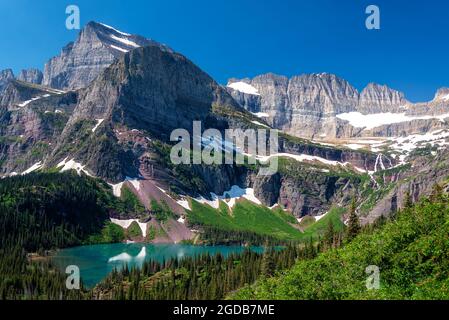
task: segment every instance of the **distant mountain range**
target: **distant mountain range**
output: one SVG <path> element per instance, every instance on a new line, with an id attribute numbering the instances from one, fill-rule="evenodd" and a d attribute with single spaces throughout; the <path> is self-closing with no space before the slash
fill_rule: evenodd
<path id="1" fill-rule="evenodd" d="M 381 137 L 401 136 L 419 132 L 423 133 L 433 129 L 439 129 L 447 126 L 442 124 L 442 119 L 449 117 L 449 89 L 445 88 L 438 90 L 433 101 L 425 103 L 413 104 L 406 100 L 403 93 L 382 85 L 371 83 L 360 93 L 345 80 L 334 75 L 325 73 L 295 76 L 290 79 L 286 77 L 272 74 L 261 75 L 251 79 L 231 79 L 227 87 L 232 96 L 246 109 L 262 116 L 272 126 L 297 136 L 322 140 L 341 138 L 366 137 L 372 136 Z M 400 114 L 404 117 L 387 115 L 388 113 Z M 361 115 L 379 115 L 365 118 Z M 372 120 L 377 120 L 373 125 Z"/>

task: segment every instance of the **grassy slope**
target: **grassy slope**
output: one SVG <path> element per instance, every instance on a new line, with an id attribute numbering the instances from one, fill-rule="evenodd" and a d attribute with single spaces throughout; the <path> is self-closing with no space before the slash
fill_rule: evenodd
<path id="1" fill-rule="evenodd" d="M 220 209 L 215 209 L 207 205 L 201 204 L 196 201 L 191 201 L 192 209 L 188 217 L 190 223 L 195 224 L 211 226 L 226 230 L 247 231 L 256 233 L 262 235 L 267 235 L 278 239 L 287 240 L 300 240 L 315 237 L 319 234 L 323 233 L 326 229 L 329 221 L 333 222 L 337 230 L 341 230 L 344 226 L 340 219 L 342 209 L 334 209 L 319 221 L 309 226 L 304 233 L 301 232 L 292 225 L 297 223 L 295 218 L 281 209 L 271 210 L 263 206 L 256 205 L 246 200 L 238 201 L 231 213 L 228 207 L 224 202 L 220 202 Z"/>
<path id="2" fill-rule="evenodd" d="M 231 298 L 244 299 L 449 299 L 449 198 L 445 196 L 435 201 L 424 200 L 413 208 L 401 212 L 395 221 L 389 222 L 375 232 L 365 232 L 342 248 L 328 251 L 311 260 L 301 260 L 290 270 L 283 274 L 270 279 L 261 281 L 254 286 L 243 288 Z M 371 265 L 380 267 L 380 290 L 367 290 L 366 285 L 367 275 L 364 270 Z"/>
<path id="3" fill-rule="evenodd" d="M 237 202 L 231 213 L 228 207 L 224 202 L 220 202 L 220 209 L 215 209 L 207 205 L 201 204 L 195 201 L 191 201 L 192 209 L 188 216 L 189 222 L 193 224 L 212 226 L 228 231 L 247 231 L 256 233 L 262 235 L 268 235 L 279 239 L 290 240 L 300 239 L 301 233 L 289 224 L 294 221 L 294 217 L 288 215 L 280 210 L 272 211 L 265 207 L 256 205 L 246 200 Z"/>
<path id="4" fill-rule="evenodd" d="M 328 226 L 330 221 L 334 226 L 335 231 L 343 231 L 345 227 L 344 223 L 341 220 L 341 215 L 345 212 L 345 208 L 339 208 L 335 207 L 330 210 L 323 218 L 307 227 L 306 228 L 302 236 L 306 238 L 315 237 L 324 233 Z"/>

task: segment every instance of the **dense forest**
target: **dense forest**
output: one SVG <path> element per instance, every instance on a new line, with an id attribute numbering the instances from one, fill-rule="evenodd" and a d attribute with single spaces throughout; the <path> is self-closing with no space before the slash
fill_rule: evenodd
<path id="1" fill-rule="evenodd" d="M 115 227 L 107 222 L 111 211 L 120 213 L 126 210 L 126 203 L 115 198 L 110 191 L 110 187 L 100 180 L 87 177 L 81 177 L 74 173 L 37 173 L 24 176 L 18 176 L 0 180 L 0 297 L 4 299 L 15 299 L 19 298 L 36 299 L 48 299 L 77 298 L 81 294 L 65 290 L 65 276 L 55 270 L 43 256 L 31 263 L 30 253 L 37 253 L 42 256 L 48 250 L 83 244 L 93 239 L 98 242 L 112 242 L 116 240 L 112 235 L 117 231 Z"/>
<path id="2" fill-rule="evenodd" d="M 222 299 L 229 293 L 247 284 L 252 283 L 261 277 L 268 277 L 279 271 L 289 268 L 294 264 L 296 259 L 310 258 L 316 254 L 315 246 L 303 248 L 296 246 L 288 246 L 284 248 L 271 248 L 262 253 L 257 253 L 248 249 L 244 253 L 231 255 L 225 258 L 220 254 L 212 256 L 208 255 L 178 259 L 173 259 L 163 263 L 151 262 L 146 262 L 141 269 L 134 268 L 130 270 L 126 267 L 120 271 L 114 271 L 100 284 L 93 291 L 93 296 L 97 299 L 132 300 L 150 299 L 155 300 L 207 300 Z"/>
<path id="3" fill-rule="evenodd" d="M 91 290 L 66 290 L 66 275 L 58 272 L 44 256 L 29 254 L 33 252 L 42 253 L 47 250 L 93 242 L 113 242 L 123 237 L 123 231 L 108 222 L 109 213 L 126 214 L 127 208 L 135 208 L 134 200 L 124 201 L 114 197 L 106 184 L 96 179 L 81 177 L 73 173 L 61 174 L 46 173 L 23 176 L 0 180 L 0 299 L 9 299 L 220 299 L 224 298 L 245 299 L 449 299 L 449 197 L 437 184 L 432 195 L 416 204 L 407 201 L 405 208 L 366 227 L 361 227 L 356 214 L 356 201 L 349 207 L 347 228 L 337 228 L 330 219 L 325 231 L 318 239 L 312 238 L 273 247 L 282 244 L 269 236 L 247 233 L 231 234 L 211 227 L 204 230 L 211 242 L 237 242 L 243 237 L 248 237 L 249 242 L 264 242 L 267 248 L 263 254 L 249 250 L 225 257 L 204 255 L 159 263 L 152 261 L 144 263 L 142 268 L 115 270 L 101 283 Z M 379 269 L 379 287 L 370 291 L 367 287 L 367 266 Z"/>

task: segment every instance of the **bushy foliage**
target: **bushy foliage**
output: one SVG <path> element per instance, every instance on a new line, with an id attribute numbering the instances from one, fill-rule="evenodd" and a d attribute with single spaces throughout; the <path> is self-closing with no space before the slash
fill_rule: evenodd
<path id="1" fill-rule="evenodd" d="M 405 209 L 395 215 L 395 220 L 386 223 L 378 229 L 373 231 L 368 228 L 342 248 L 329 250 L 319 254 L 316 258 L 298 261 L 294 267 L 280 276 L 260 281 L 255 285 L 246 287 L 235 294 L 232 298 L 245 299 L 449 299 L 449 198 L 440 194 L 432 196 L 432 201 L 425 199 L 416 205 Z M 368 290 L 366 284 L 368 276 L 365 269 L 369 266 L 377 266 L 380 271 L 380 289 Z"/>

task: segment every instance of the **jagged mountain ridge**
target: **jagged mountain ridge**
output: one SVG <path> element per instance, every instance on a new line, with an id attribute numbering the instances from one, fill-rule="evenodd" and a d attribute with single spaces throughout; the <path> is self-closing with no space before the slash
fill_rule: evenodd
<path id="1" fill-rule="evenodd" d="M 260 81 L 271 86 L 273 90 L 256 89 L 256 93 L 249 94 L 231 89 L 231 95 L 211 78 L 183 56 L 159 45 L 149 45 L 118 54 L 105 69 L 93 68 L 99 75 L 88 82 L 84 88 L 64 93 L 59 91 L 49 92 L 43 87 L 31 95 L 24 95 L 29 91 L 17 83 L 11 88 L 1 122 L 9 128 L 3 135 L 12 141 L 1 142 L 3 174 L 22 172 L 38 163 L 38 168 L 55 168 L 62 162 L 64 167 L 70 159 L 77 163 L 76 168 L 112 183 L 122 182 L 127 177 L 156 180 L 161 185 L 193 196 L 210 192 L 221 194 L 235 184 L 254 188 L 255 194 L 267 206 L 280 204 L 297 216 L 322 214 L 336 203 L 344 205 L 365 180 L 358 177 L 354 179 L 325 168 L 305 165 L 303 175 L 292 172 L 285 172 L 269 179 L 259 176 L 256 171 L 230 166 L 226 167 L 193 166 L 188 168 L 191 180 L 199 179 L 204 184 L 200 187 L 186 184 L 166 163 L 158 163 L 154 141 L 166 142 L 170 131 L 178 127 L 190 129 L 193 120 L 201 120 L 209 127 L 224 129 L 229 127 L 246 128 L 259 126 L 253 122 L 260 119 L 241 108 L 241 99 L 246 99 L 246 108 L 255 113 L 265 111 L 257 108 L 262 100 L 271 101 L 276 108 L 267 111 L 279 111 L 278 125 L 285 124 L 294 113 L 289 108 L 289 103 L 295 103 L 303 115 L 312 118 L 354 111 L 353 104 L 362 100 L 366 109 L 398 105 L 404 101 L 402 94 L 373 84 L 360 94 L 346 81 L 329 74 L 300 76 L 290 80 L 284 77 L 262 77 Z M 308 141 L 287 138 L 281 141 L 281 151 L 294 155 L 303 155 L 354 166 L 366 173 L 397 166 L 397 162 L 391 157 L 368 152 L 315 144 Z M 440 105 L 443 111 L 446 91 L 442 90 L 435 100 L 435 105 Z M 304 102 L 309 108 L 300 109 Z M 312 121 L 302 121 L 312 126 Z M 23 100 L 35 99 L 24 104 Z M 47 146 L 40 151 L 43 143 Z"/>
<path id="2" fill-rule="evenodd" d="M 17 129 L 8 134 L 23 135 L 24 144 L 19 141 L 5 146 L 10 150 L 21 148 L 22 152 L 5 153 L 4 173 L 21 172 L 39 163 L 39 168 L 53 168 L 71 161 L 80 170 L 114 183 L 121 182 L 127 177 L 150 179 L 156 180 L 164 186 L 195 196 L 199 193 L 206 196 L 211 191 L 220 195 L 234 185 L 253 186 L 257 196 L 270 206 L 280 201 L 297 216 L 322 213 L 334 199 L 347 199 L 346 191 L 340 194 L 343 188 L 349 190 L 349 179 L 337 176 L 329 178 L 322 174 L 323 187 L 318 183 L 308 185 L 308 195 L 293 191 L 308 179 L 308 175 L 299 177 L 277 176 L 271 195 L 267 194 L 267 186 L 274 183 L 245 168 L 230 166 L 214 167 L 199 165 L 188 168 L 190 179 L 202 181 L 202 186 L 186 185 L 166 163 L 157 163 L 152 140 L 167 141 L 171 130 L 178 128 L 191 129 L 193 120 L 202 120 L 204 128 L 211 127 L 223 130 L 229 127 L 243 128 L 259 126 L 253 123 L 257 118 L 239 106 L 226 90 L 182 55 L 154 46 L 135 49 L 119 57 L 85 88 L 71 92 L 56 94 L 31 101 L 22 108 L 9 111 L 8 120 L 12 115 L 20 121 L 7 124 Z M 374 170 L 377 155 L 310 144 L 305 141 L 294 142 L 283 138 L 280 151 L 295 154 L 306 154 L 341 163 L 349 163 L 364 170 Z M 23 128 L 28 121 L 23 112 L 32 114 L 35 131 L 31 137 Z M 56 117 L 63 126 L 56 129 L 43 118 Z M 37 142 L 46 144 L 45 150 L 38 158 L 25 155 L 36 155 Z M 16 162 L 18 154 L 27 161 L 20 164 Z M 19 86 L 14 86 L 14 90 L 21 90 Z M 58 133 L 46 135 L 48 131 Z"/>
<path id="3" fill-rule="evenodd" d="M 246 109 L 260 115 L 274 127 L 300 137 L 327 140 L 356 137 L 373 136 L 387 137 L 426 131 L 430 128 L 439 128 L 437 120 L 435 124 L 430 124 L 433 119 L 425 119 L 420 123 L 409 121 L 403 121 L 377 125 L 375 130 L 364 130 L 363 123 L 360 127 L 339 118 L 338 115 L 355 112 L 365 115 L 390 113 L 401 114 L 412 117 L 420 115 L 434 116 L 449 113 L 449 103 L 445 89 L 441 89 L 434 100 L 428 103 L 413 104 L 406 100 L 404 94 L 387 86 L 371 83 L 360 93 L 345 80 L 331 74 L 308 74 L 289 78 L 269 73 L 250 79 L 230 79 L 227 86 L 229 93 Z M 410 129 L 400 125 L 406 123 Z"/>

